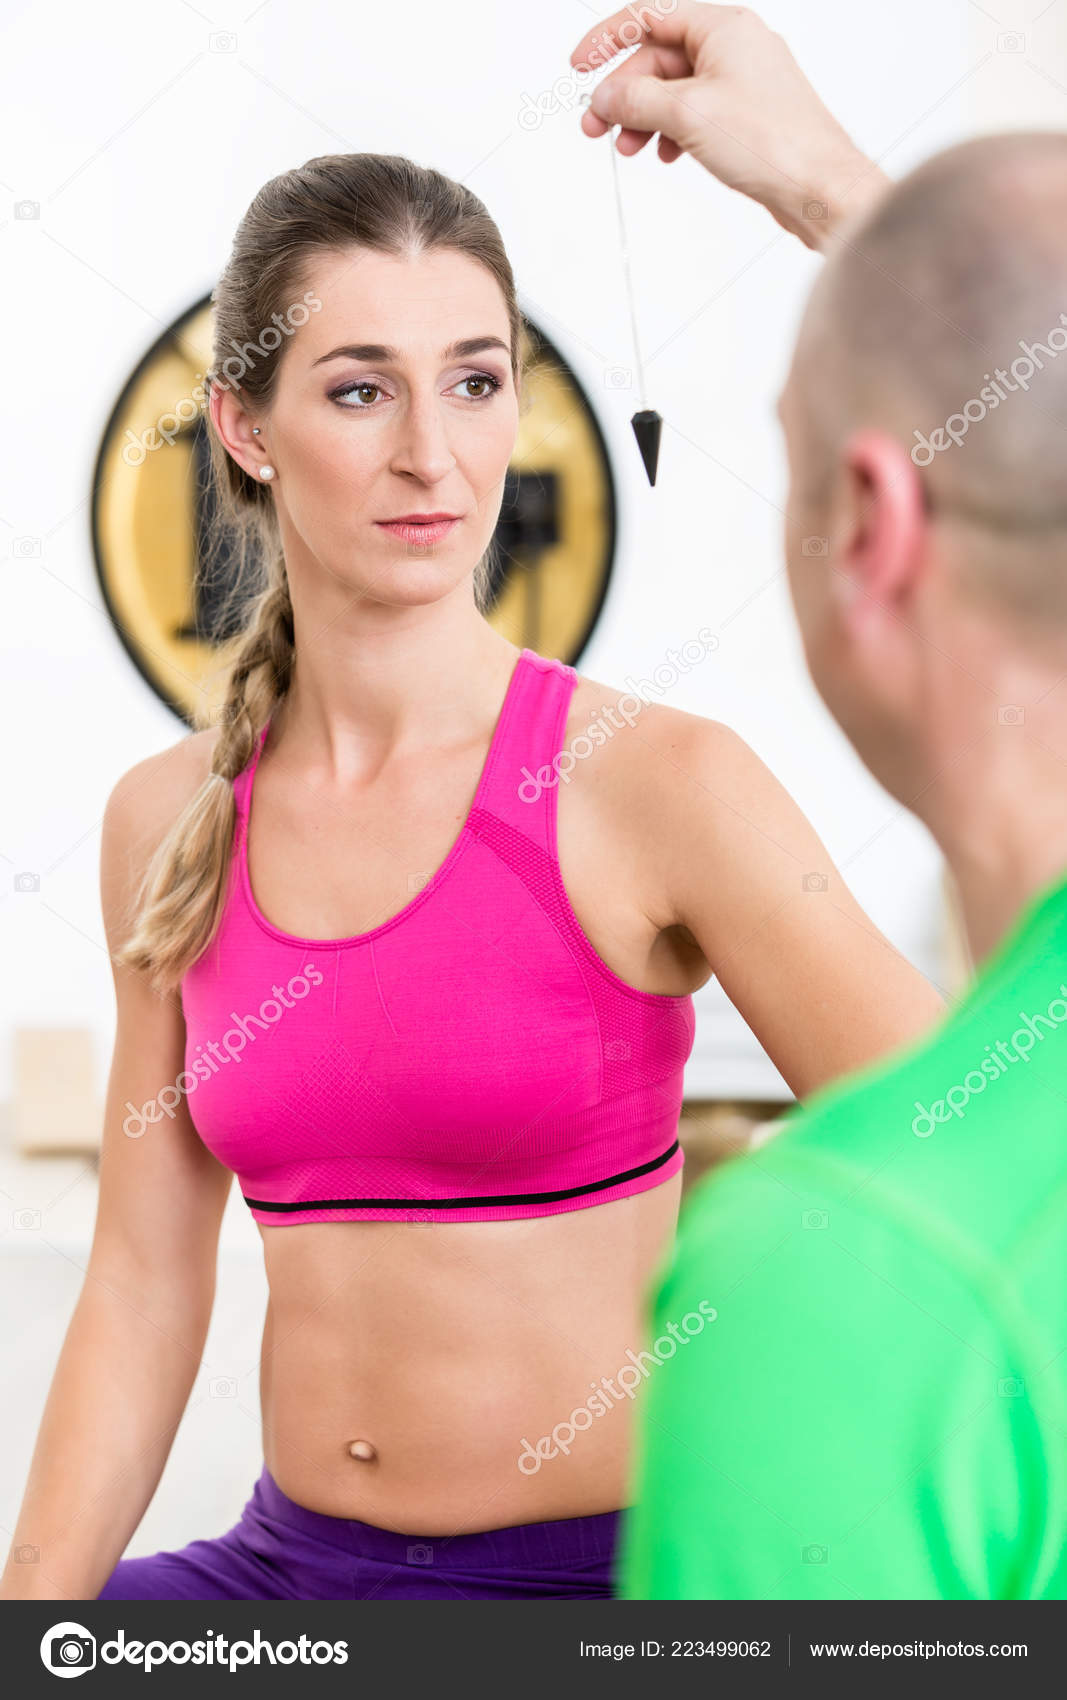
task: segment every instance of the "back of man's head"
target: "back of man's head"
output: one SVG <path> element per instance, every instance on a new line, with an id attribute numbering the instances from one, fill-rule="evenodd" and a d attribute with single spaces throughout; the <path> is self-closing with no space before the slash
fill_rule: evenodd
<path id="1" fill-rule="evenodd" d="M 986 137 L 953 147 L 928 161 L 891 189 L 864 220 L 844 227 L 812 292 L 798 348 L 797 371 L 813 438 L 805 456 L 815 487 L 829 487 L 842 445 L 857 428 L 880 427 L 905 444 L 926 488 L 933 514 L 951 528 L 966 588 L 1025 617 L 1067 622 L 1067 133 L 1027 132 Z"/>

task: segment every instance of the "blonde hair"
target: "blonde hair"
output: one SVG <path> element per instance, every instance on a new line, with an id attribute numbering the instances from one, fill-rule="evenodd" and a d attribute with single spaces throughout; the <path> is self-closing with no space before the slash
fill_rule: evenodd
<path id="1" fill-rule="evenodd" d="M 249 609 L 232 657 L 222 674 L 224 693 L 210 773 L 155 851 L 133 901 L 134 927 L 114 961 L 149 973 L 156 991 L 169 994 L 213 939 L 225 905 L 237 821 L 232 781 L 248 766 L 260 733 L 289 687 L 294 660 L 294 627 L 287 575 L 271 490 L 240 467 L 218 438 L 208 412 L 206 419 L 210 452 L 208 571 L 224 557 L 224 621 L 238 606 Z M 279 332 L 275 350 L 263 352 L 257 339 L 304 294 L 315 255 L 364 248 L 394 256 L 439 249 L 454 249 L 486 265 L 501 287 L 510 321 L 512 374 L 522 389 L 522 322 L 511 269 L 499 231 L 481 201 L 461 183 L 401 156 L 358 153 L 320 156 L 267 182 L 258 193 L 239 224 L 228 262 L 212 294 L 214 318 L 213 363 L 206 377 L 238 391 L 258 415 L 269 409 L 286 340 Z M 476 606 L 484 613 L 490 598 L 491 568 L 488 554 L 474 568 Z M 239 358 L 240 380 L 218 377 L 250 343 L 258 350 L 252 363 Z"/>

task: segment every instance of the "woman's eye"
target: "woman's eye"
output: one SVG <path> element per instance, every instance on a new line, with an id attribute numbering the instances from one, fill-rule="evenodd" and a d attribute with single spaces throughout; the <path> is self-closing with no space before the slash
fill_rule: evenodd
<path id="1" fill-rule="evenodd" d="M 480 393 L 472 395 L 469 392 L 465 399 L 479 401 L 487 398 L 501 388 L 500 381 L 488 373 L 478 373 L 469 375 L 460 381 L 460 385 L 454 387 L 458 388 L 462 385 L 475 385 L 486 386 Z"/>
<path id="2" fill-rule="evenodd" d="M 364 392 L 381 392 L 381 386 L 371 381 L 361 381 L 353 384 L 347 385 L 336 391 L 332 392 L 333 399 L 339 400 L 350 395 L 361 397 L 356 410 L 371 405 L 363 399 Z"/>

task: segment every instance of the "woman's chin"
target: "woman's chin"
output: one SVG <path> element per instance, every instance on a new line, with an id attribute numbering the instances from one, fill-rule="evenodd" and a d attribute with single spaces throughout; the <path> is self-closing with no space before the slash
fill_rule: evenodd
<path id="1" fill-rule="evenodd" d="M 355 596 L 365 601 L 394 606 L 416 606 L 434 603 L 446 597 L 472 578 L 474 565 L 462 567 L 454 560 L 435 560 L 428 556 L 414 557 L 408 556 L 387 564 L 375 574 L 357 578 L 350 574 L 339 575 Z"/>

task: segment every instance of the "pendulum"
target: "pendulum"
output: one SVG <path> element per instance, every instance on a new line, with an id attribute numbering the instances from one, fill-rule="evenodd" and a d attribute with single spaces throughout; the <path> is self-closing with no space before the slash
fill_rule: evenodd
<path id="1" fill-rule="evenodd" d="M 663 420 L 658 412 L 647 407 L 643 364 L 640 351 L 633 289 L 619 181 L 615 141 L 620 128 L 615 126 L 609 134 L 609 141 L 621 246 L 630 311 L 634 349 L 642 407 L 632 417 L 631 422 L 650 485 L 655 485 Z"/>

